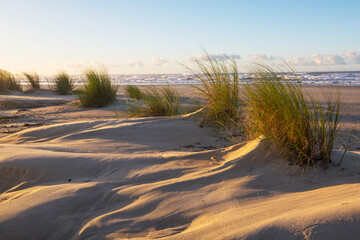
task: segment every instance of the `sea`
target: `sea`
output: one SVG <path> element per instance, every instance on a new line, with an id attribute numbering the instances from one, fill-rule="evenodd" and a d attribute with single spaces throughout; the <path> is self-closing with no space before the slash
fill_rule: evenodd
<path id="1" fill-rule="evenodd" d="M 360 85 L 360 71 L 348 71 L 344 72 L 299 72 L 295 78 L 293 74 L 283 73 L 279 73 L 279 76 L 283 79 L 285 79 L 298 82 L 304 85 L 352 85 L 350 86 Z M 136 74 L 128 75 L 110 75 L 114 85 L 166 85 L 201 84 L 201 82 L 192 75 L 186 74 Z M 242 84 L 252 83 L 254 75 L 250 73 L 242 73 L 240 75 Z M 40 76 L 40 83 L 43 85 L 51 84 L 54 82 L 55 76 Z M 83 76 L 75 75 L 73 77 L 76 83 L 80 84 L 84 83 Z M 26 79 L 22 77 L 21 82 L 23 85 L 27 84 Z"/>

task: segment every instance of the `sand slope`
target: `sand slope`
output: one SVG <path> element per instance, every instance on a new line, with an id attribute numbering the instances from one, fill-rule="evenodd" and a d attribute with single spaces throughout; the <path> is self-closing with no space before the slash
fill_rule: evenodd
<path id="1" fill-rule="evenodd" d="M 209 239 L 360 239 L 360 177 L 352 167 L 354 159 L 360 159 L 360 153 L 354 152 L 346 155 L 345 164 L 340 168 L 331 166 L 326 172 L 320 169 L 302 174 L 281 162 L 279 152 L 268 144 L 264 139 L 220 149 L 194 152 L 183 146 L 220 146 L 219 140 L 213 137 L 207 128 L 201 128 L 190 118 L 145 118 L 125 120 L 106 120 L 87 122 L 73 122 L 39 127 L 22 131 L 0 139 L 0 239 L 124 239 L 128 238 Z M 343 153 L 335 151 L 333 160 L 338 160 Z"/>

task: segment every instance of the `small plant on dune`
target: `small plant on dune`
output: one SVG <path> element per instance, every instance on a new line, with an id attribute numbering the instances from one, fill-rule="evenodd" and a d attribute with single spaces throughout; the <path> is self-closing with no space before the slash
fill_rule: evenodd
<path id="1" fill-rule="evenodd" d="M 118 88 L 111 83 L 110 77 L 108 73 L 104 71 L 102 72 L 98 72 L 94 70 L 89 70 L 85 72 L 85 82 L 84 89 L 77 95 L 80 102 L 83 107 L 102 107 L 112 103 L 116 100 L 116 95 Z"/>
<path id="2" fill-rule="evenodd" d="M 4 70 L 0 70 L 0 91 L 3 92 L 1 91 L 11 90 L 20 91 L 22 90 L 21 86 L 19 82 L 14 76 L 14 75 L 9 72 Z"/>
<path id="3" fill-rule="evenodd" d="M 141 116 L 172 116 L 177 115 L 181 113 L 180 105 L 180 101 L 179 94 L 172 87 L 168 86 L 159 89 L 154 87 L 150 88 L 146 93 L 142 93 L 143 99 L 142 97 L 143 102 L 142 104 L 134 105 L 130 107 L 134 115 Z"/>
<path id="4" fill-rule="evenodd" d="M 321 162 L 325 167 L 329 166 L 331 154 L 334 142 L 339 130 L 338 126 L 341 118 L 339 111 L 341 104 L 339 91 L 336 96 L 330 95 L 324 95 L 326 101 L 326 105 L 323 109 L 321 102 L 309 94 L 305 94 L 300 84 L 282 80 L 269 66 L 258 66 L 254 71 L 256 76 L 254 80 L 251 84 L 245 85 L 245 102 L 247 106 L 246 115 L 246 120 L 249 129 L 253 135 L 263 135 L 273 142 L 286 152 L 296 156 L 296 164 L 306 166 L 311 166 Z"/>
<path id="5" fill-rule="evenodd" d="M 126 86 L 125 90 L 127 95 L 131 98 L 138 99 L 138 100 L 143 99 L 145 95 L 144 94 L 137 86 L 131 85 L 127 85 L 129 86 Z"/>
<path id="6" fill-rule="evenodd" d="M 54 84 L 55 90 L 58 94 L 63 95 L 71 94 L 72 91 L 74 87 L 74 80 L 70 78 L 70 76 L 65 72 L 62 72 L 58 73 L 55 79 L 55 86 Z"/>
<path id="7" fill-rule="evenodd" d="M 23 72 L 23 75 L 26 77 L 32 88 L 33 89 L 40 89 L 40 79 L 37 73 L 35 72 Z"/>
<path id="8" fill-rule="evenodd" d="M 219 60 L 205 52 L 206 57 L 205 61 L 195 58 L 193 60 L 196 66 L 196 69 L 188 68 L 194 76 L 202 82 L 202 87 L 197 87 L 197 89 L 206 99 L 207 103 L 204 114 L 203 120 L 219 124 L 222 126 L 228 126 L 233 120 L 239 116 L 239 106 L 240 102 L 239 93 L 239 71 L 235 59 L 229 59 L 229 61 Z"/>

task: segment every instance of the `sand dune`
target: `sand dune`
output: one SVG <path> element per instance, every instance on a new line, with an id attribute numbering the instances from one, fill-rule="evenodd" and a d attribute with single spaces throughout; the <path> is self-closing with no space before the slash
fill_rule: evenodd
<path id="1" fill-rule="evenodd" d="M 211 239 L 360 239 L 360 201 L 360 178 L 352 166 L 353 158 L 359 159 L 360 152 L 348 153 L 342 168 L 332 166 L 326 171 L 319 169 L 302 173 L 282 162 L 279 152 L 264 139 L 213 150 L 193 152 L 183 146 L 191 144 L 213 145 L 219 147 L 218 139 L 214 138 L 208 129 L 199 127 L 191 118 L 145 118 L 139 119 L 64 123 L 29 129 L 2 138 L 0 148 L 0 239 L 122 239 L 126 238 Z M 335 152 L 334 160 L 338 160 L 343 153 Z"/>

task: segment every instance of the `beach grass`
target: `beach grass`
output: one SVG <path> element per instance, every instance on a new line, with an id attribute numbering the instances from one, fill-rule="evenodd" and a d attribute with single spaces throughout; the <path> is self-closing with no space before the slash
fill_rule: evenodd
<path id="1" fill-rule="evenodd" d="M 178 93 L 175 89 L 170 86 L 166 86 L 161 88 L 151 87 L 145 92 L 142 93 L 141 103 L 131 104 L 129 107 L 131 113 L 135 116 L 173 116 L 177 115 L 181 113 L 180 101 L 180 97 Z"/>
<path id="2" fill-rule="evenodd" d="M 55 92 L 59 94 L 60 95 L 66 95 L 71 94 L 74 87 L 74 80 L 70 78 L 70 77 L 65 71 L 58 73 L 56 77 L 55 78 L 55 82 L 54 87 Z"/>
<path id="3" fill-rule="evenodd" d="M 340 112 L 341 104 L 340 93 L 324 95 L 326 102 L 324 107 L 316 97 L 304 92 L 304 91 L 299 83 L 282 80 L 270 67 L 262 65 L 258 65 L 253 72 L 257 75 L 252 83 L 244 86 L 244 91 L 246 107 L 246 121 L 249 131 L 252 136 L 263 135 L 283 150 L 296 158 L 296 165 L 309 166 L 314 166 L 320 161 L 325 167 L 329 166 L 331 159 L 331 152 L 336 138 L 339 131 L 339 124 L 341 117 Z"/>
<path id="4" fill-rule="evenodd" d="M 14 76 L 14 75 L 9 72 L 4 70 L 0 70 L 0 92 L 2 92 L 8 90 L 20 91 L 22 90 L 21 86 L 19 82 Z"/>
<path id="5" fill-rule="evenodd" d="M 126 94 L 131 98 L 137 99 L 139 100 L 144 98 L 145 96 L 145 94 L 136 86 L 133 85 L 129 85 L 125 87 Z"/>
<path id="6" fill-rule="evenodd" d="M 109 75 L 105 70 L 100 72 L 95 70 L 90 69 L 85 72 L 85 84 L 83 90 L 76 96 L 80 102 L 81 106 L 86 107 L 102 107 L 112 103 L 116 100 L 116 95 L 118 88 L 111 83 L 111 79 Z"/>
<path id="7" fill-rule="evenodd" d="M 193 58 L 195 68 L 185 66 L 194 76 L 202 82 L 202 87 L 196 87 L 197 91 L 206 98 L 206 106 L 203 112 L 203 116 L 202 121 L 214 123 L 223 126 L 227 126 L 234 121 L 233 120 L 239 116 L 240 95 L 239 92 L 239 72 L 237 64 L 235 60 L 230 58 L 228 61 L 215 59 L 217 58 L 210 56 L 205 50 L 205 60 Z"/>
<path id="8" fill-rule="evenodd" d="M 33 89 L 40 89 L 40 80 L 39 75 L 35 72 L 23 72 L 24 77 L 25 76 L 32 88 Z"/>

